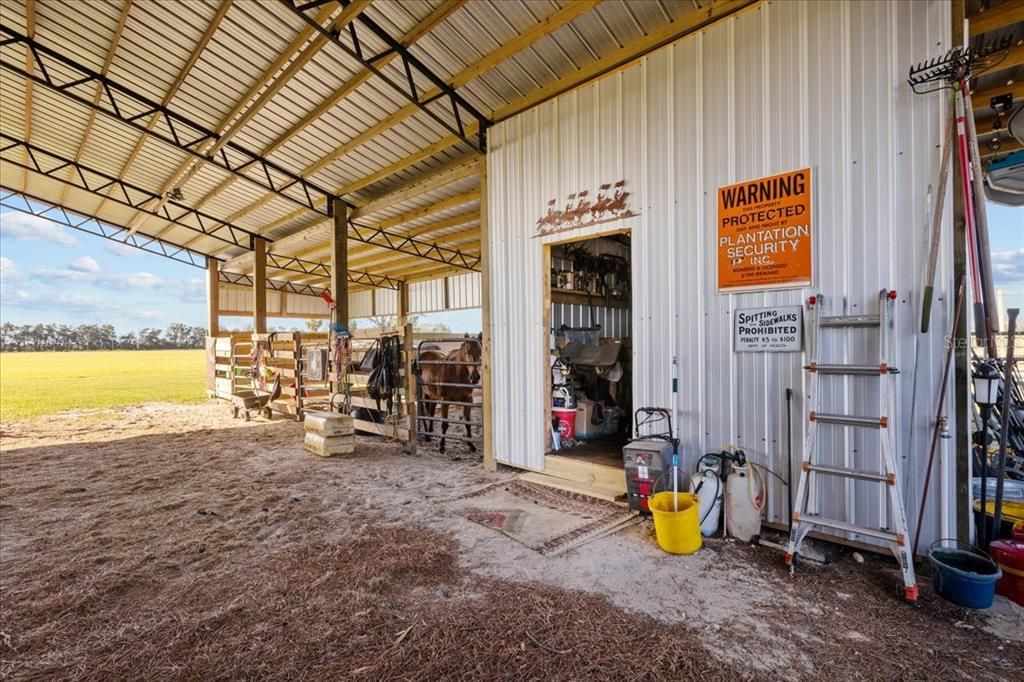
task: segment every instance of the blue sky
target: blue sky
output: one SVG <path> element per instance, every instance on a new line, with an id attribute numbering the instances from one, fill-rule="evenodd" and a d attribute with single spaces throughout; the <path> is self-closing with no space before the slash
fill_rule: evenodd
<path id="1" fill-rule="evenodd" d="M 74 325 L 111 323 L 120 332 L 148 327 L 165 328 L 171 321 L 205 327 L 205 274 L 203 270 L 63 226 L 39 217 L 8 210 L 0 214 L 0 320 L 16 324 L 51 323 Z"/>
<path id="2" fill-rule="evenodd" d="M 75 326 L 81 324 L 113 324 L 120 333 L 145 327 L 164 328 L 173 321 L 195 326 L 206 326 L 205 270 L 69 228 L 47 220 L 12 210 L 5 210 L 0 215 L 0 321 L 16 324 L 55 323 Z M 475 332 L 481 329 L 480 309 L 422 315 L 423 322 L 442 322 L 455 332 Z M 268 324 L 275 327 L 303 329 L 304 320 L 270 318 Z M 251 320 L 225 317 L 221 320 L 225 328 L 240 327 Z"/>
<path id="3" fill-rule="evenodd" d="M 989 203 L 987 212 L 990 228 L 990 243 L 993 259 L 993 273 L 996 290 L 1002 289 L 1005 296 L 1005 304 L 1007 308 L 1015 307 L 1024 309 L 1024 208 L 1013 208 Z"/>
<path id="4" fill-rule="evenodd" d="M 205 271 L 15 211 L 0 212 L 0 320 L 16 324 L 53 323 L 73 325 L 111 323 L 120 332 L 148 327 L 164 328 L 173 321 L 201 327 L 205 324 Z M 1024 209 L 989 204 L 988 210 L 996 289 L 1004 290 L 1006 307 L 1024 307 Z M 479 332 L 482 322 L 479 309 L 431 314 L 422 318 L 427 322 L 443 322 L 455 332 Z M 269 320 L 269 325 L 302 329 L 303 320 Z M 225 326 L 244 324 L 244 320 L 224 319 Z"/>

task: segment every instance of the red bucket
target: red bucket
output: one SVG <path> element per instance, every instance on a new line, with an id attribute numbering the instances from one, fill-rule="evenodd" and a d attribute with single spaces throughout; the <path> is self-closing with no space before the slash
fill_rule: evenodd
<path id="1" fill-rule="evenodd" d="M 575 429 L 576 409 L 553 408 L 552 413 L 558 421 L 558 426 L 561 440 L 571 439 L 575 439 Z"/>

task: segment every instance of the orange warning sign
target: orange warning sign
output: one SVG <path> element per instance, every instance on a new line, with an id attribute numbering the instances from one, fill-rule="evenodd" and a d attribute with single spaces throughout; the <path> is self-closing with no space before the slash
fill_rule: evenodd
<path id="1" fill-rule="evenodd" d="M 812 281 L 812 185 L 811 170 L 806 168 L 719 188 L 718 193 L 717 267 L 719 291 L 797 287 L 810 285 Z"/>

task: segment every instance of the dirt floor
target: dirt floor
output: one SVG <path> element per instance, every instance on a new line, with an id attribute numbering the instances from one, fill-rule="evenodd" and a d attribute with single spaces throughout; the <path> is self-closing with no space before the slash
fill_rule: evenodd
<path id="1" fill-rule="evenodd" d="M 940 600 L 925 579 L 919 607 L 906 606 L 898 599 L 895 563 L 872 555 L 861 565 L 843 550 L 829 567 L 803 567 L 792 577 L 774 550 L 714 540 L 693 557 L 674 557 L 658 551 L 647 522 L 548 559 L 453 512 L 452 501 L 512 474 L 488 472 L 457 443 L 445 457 L 425 446 L 416 456 L 405 455 L 397 444 L 361 438 L 356 455 L 323 461 L 301 450 L 301 424 L 232 421 L 225 405 L 150 405 L 115 411 L 67 414 L 0 426 L 0 675 L 14 679 L 139 679 L 441 679 L 1019 679 L 1024 666 L 1024 610 L 1001 599 L 991 612 L 969 612 Z"/>

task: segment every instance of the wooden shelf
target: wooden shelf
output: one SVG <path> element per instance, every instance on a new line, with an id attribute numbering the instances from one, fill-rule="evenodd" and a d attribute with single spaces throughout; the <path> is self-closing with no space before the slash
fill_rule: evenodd
<path id="1" fill-rule="evenodd" d="M 589 295 L 585 292 L 581 291 L 551 288 L 551 303 L 558 303 L 580 305 L 587 305 L 589 300 L 596 307 L 606 307 L 624 309 L 628 309 L 630 304 L 627 299 L 613 298 L 608 303 L 603 296 L 595 294 Z"/>

